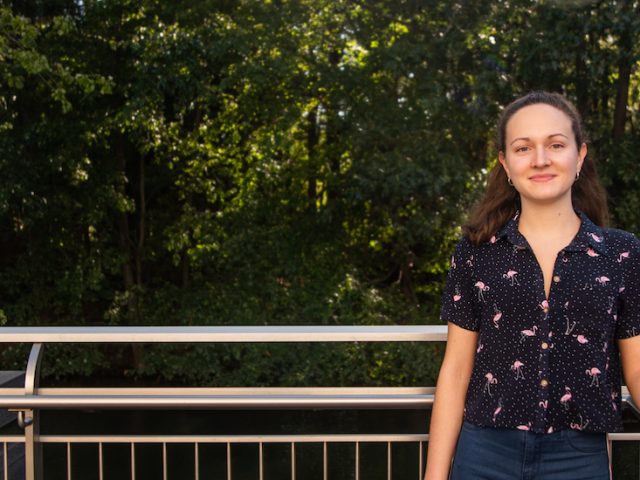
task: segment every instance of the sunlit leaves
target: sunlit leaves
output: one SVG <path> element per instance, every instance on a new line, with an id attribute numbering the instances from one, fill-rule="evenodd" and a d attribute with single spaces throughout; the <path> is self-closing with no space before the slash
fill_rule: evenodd
<path id="1" fill-rule="evenodd" d="M 437 321 L 438 299 L 449 256 L 468 206 L 482 189 L 487 169 L 495 159 L 492 130 L 501 106 L 528 89 L 557 89 L 571 96 L 586 115 L 611 193 L 615 219 L 623 228 L 638 229 L 638 181 L 634 168 L 638 114 L 638 15 L 621 18 L 621 2 L 478 2 L 305 0 L 301 1 L 217 0 L 173 2 L 116 0 L 84 0 L 82 9 L 24 16 L 0 7 L 0 214 L 6 228 L 1 232 L 0 306 L 8 323 L 41 322 L 132 324 L 420 323 Z M 320 379 L 310 360 L 294 373 L 262 365 L 258 352 L 240 351 L 175 350 L 181 359 L 167 376 L 178 376 L 189 358 L 225 369 L 247 354 L 257 363 L 243 378 L 266 382 L 259 369 L 286 382 Z M 345 350 L 350 358 L 372 361 L 365 373 L 344 373 L 344 381 L 409 377 L 388 367 L 406 357 L 429 369 L 419 356 L 388 349 L 377 353 L 359 347 Z M 625 131 L 620 142 L 610 140 L 620 59 L 630 59 L 633 65 Z M 163 353 L 159 349 L 127 370 L 130 374 L 162 375 Z M 63 354 L 57 368 L 82 373 L 90 367 L 72 370 Z M 199 369 L 198 380 L 227 377 Z M 635 48 L 621 48 L 623 36 L 630 34 Z"/>

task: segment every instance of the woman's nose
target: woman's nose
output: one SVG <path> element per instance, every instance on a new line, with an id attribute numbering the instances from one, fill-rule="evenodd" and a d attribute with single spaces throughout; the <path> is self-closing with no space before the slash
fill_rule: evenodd
<path id="1" fill-rule="evenodd" d="M 542 146 L 535 148 L 534 154 L 532 160 L 532 166 L 541 167 L 545 166 L 549 164 L 549 160 L 547 156 L 547 150 Z"/>

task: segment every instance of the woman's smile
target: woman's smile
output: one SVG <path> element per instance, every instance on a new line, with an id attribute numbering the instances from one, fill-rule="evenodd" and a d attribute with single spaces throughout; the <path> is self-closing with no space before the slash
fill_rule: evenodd
<path id="1" fill-rule="evenodd" d="M 549 174 L 538 174 L 531 176 L 529 179 L 535 182 L 540 183 L 544 183 L 549 182 L 554 179 L 557 175 Z"/>

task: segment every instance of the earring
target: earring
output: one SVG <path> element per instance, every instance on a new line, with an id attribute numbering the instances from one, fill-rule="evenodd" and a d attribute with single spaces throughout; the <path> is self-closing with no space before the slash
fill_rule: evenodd
<path id="1" fill-rule="evenodd" d="M 510 176 L 509 178 L 508 176 L 508 184 L 513 187 L 513 183 Z"/>
<path id="2" fill-rule="evenodd" d="M 577 171 L 576 174 L 575 181 L 578 181 L 580 176 L 580 171 Z"/>

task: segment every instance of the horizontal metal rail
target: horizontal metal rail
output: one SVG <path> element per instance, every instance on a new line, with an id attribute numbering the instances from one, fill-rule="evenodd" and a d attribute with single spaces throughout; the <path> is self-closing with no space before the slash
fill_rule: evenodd
<path id="1" fill-rule="evenodd" d="M 155 327 L 0 327 L 0 343 L 227 343 L 248 343 L 265 342 L 272 343 L 303 342 L 351 342 L 446 341 L 446 326 L 435 325 L 409 326 L 387 325 L 389 326 L 217 326 Z"/>
<path id="2" fill-rule="evenodd" d="M 146 397 L 118 395 L 89 397 L 83 396 L 0 396 L 0 408 L 23 409 L 115 409 L 246 409 L 307 409 L 330 408 L 425 408 L 433 403 L 433 396 L 407 395 L 372 395 L 352 396 L 335 394 L 330 396 L 288 396 L 280 395 L 258 396 L 223 396 L 219 397 L 203 396 L 158 396 Z"/>
<path id="3" fill-rule="evenodd" d="M 215 444 L 238 443 L 287 443 L 291 442 L 308 443 L 340 443 L 359 442 L 363 443 L 372 442 L 427 442 L 430 434 L 402 434 L 322 434 L 300 435 L 166 435 L 40 435 L 39 440 L 44 443 L 107 443 L 111 444 L 126 443 L 174 443 L 178 444 L 193 443 L 208 443 Z M 625 433 L 609 433 L 607 438 L 611 441 L 640 441 L 640 432 L 629 432 Z M 25 438 L 21 435 L 0 435 L 0 443 L 25 443 Z"/>
<path id="4" fill-rule="evenodd" d="M 45 396 L 68 395 L 89 396 L 112 395 L 115 390 L 123 395 L 142 396 L 167 395 L 172 396 L 196 396 L 207 395 L 211 396 L 228 395 L 236 396 L 257 395 L 261 396 L 272 395 L 310 396 L 317 395 L 334 395 L 337 389 L 344 395 L 390 395 L 394 394 L 407 395 L 425 395 L 434 394 L 436 387 L 165 387 L 100 387 L 88 388 L 66 387 L 43 387 L 37 389 L 37 394 Z M 25 395 L 25 389 L 21 387 L 6 387 L 0 389 L 0 395 Z"/>
<path id="5" fill-rule="evenodd" d="M 301 443 L 350 443 L 359 442 L 363 443 L 388 442 L 427 442 L 430 434 L 317 434 L 315 435 L 217 435 L 213 436 L 197 435 L 94 435 L 40 435 L 40 441 L 44 443 L 107 443 L 111 444 L 126 443 L 139 443 L 143 444 L 158 443 L 192 444 L 199 443 L 223 444 L 228 443 L 288 443 L 292 442 Z M 640 432 L 636 433 L 616 433 L 608 434 L 609 440 L 614 441 L 640 441 Z M 20 436 L 10 436 L 0 436 L 0 442 L 15 443 L 24 443 L 24 438 Z"/>
<path id="6" fill-rule="evenodd" d="M 234 388 L 189 388 L 185 389 L 173 388 L 162 389 L 154 388 L 103 388 L 89 389 L 67 388 L 45 388 L 37 390 L 37 395 L 24 395 L 20 388 L 0 388 L 0 408 L 21 409 L 56 409 L 60 410 L 87 409 L 352 409 L 423 409 L 430 408 L 434 402 L 435 387 L 390 387 L 272 388 Z M 627 387 L 622 387 L 622 403 L 629 406 L 637 413 L 636 407 L 633 403 Z"/>

